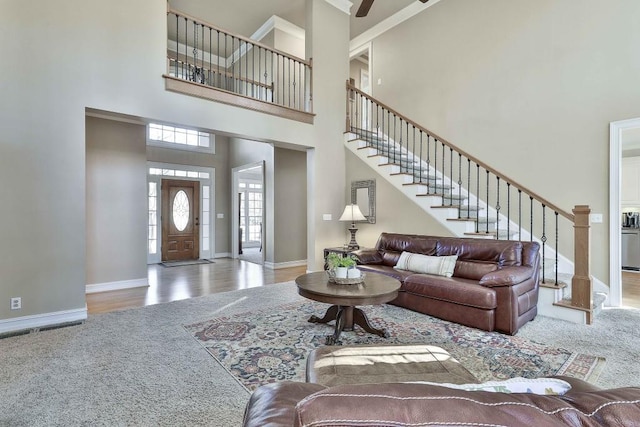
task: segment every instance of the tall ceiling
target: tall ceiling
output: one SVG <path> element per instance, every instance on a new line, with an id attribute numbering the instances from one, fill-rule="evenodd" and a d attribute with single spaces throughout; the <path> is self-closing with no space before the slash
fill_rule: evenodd
<path id="1" fill-rule="evenodd" d="M 305 29 L 305 8 L 306 0 L 169 0 L 170 7 L 193 16 L 237 34 L 249 37 L 274 14 L 300 27 Z M 360 0 L 353 0 L 353 6 L 351 10 L 350 21 L 351 38 L 354 38 L 417 0 L 376 0 L 370 10 L 368 16 L 356 19 L 355 14 L 360 4 Z"/>

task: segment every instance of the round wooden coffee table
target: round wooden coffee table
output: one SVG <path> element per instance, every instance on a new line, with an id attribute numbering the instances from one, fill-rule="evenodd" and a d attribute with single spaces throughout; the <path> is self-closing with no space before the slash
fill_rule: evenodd
<path id="1" fill-rule="evenodd" d="M 401 285 L 397 279 L 381 274 L 367 272 L 364 283 L 351 285 L 345 285 L 329 282 L 325 271 L 306 274 L 295 278 L 299 294 L 304 297 L 315 301 L 332 304 L 327 310 L 324 316 L 320 318 L 314 315 L 308 321 L 314 323 L 327 323 L 335 319 L 335 329 L 333 335 L 326 336 L 326 345 L 332 345 L 338 342 L 339 337 L 342 331 L 352 331 L 355 323 L 366 331 L 386 338 L 389 336 L 387 331 L 373 327 L 363 311 L 355 306 L 384 304 L 396 298 Z"/>

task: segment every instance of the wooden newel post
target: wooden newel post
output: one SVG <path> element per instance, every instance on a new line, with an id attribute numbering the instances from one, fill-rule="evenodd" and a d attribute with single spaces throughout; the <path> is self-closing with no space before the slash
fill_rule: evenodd
<path id="1" fill-rule="evenodd" d="M 593 287 L 590 272 L 590 215 L 591 209 L 586 205 L 576 205 L 572 212 L 575 218 L 574 223 L 574 256 L 575 266 L 574 275 L 572 279 L 572 305 L 584 309 L 588 309 L 587 324 L 591 324 L 591 314 Z"/>

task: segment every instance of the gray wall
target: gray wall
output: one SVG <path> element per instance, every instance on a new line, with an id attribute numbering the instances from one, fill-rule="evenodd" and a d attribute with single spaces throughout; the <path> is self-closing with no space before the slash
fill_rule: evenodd
<path id="1" fill-rule="evenodd" d="M 146 145 L 145 126 L 120 122 L 91 117 L 86 118 L 86 196 L 87 220 L 86 245 L 86 276 L 87 284 L 98 284 L 126 280 L 147 279 L 147 230 Z"/>
<path id="2" fill-rule="evenodd" d="M 593 213 L 604 213 L 604 224 L 592 224 L 592 274 L 606 282 L 608 274 L 608 148 L 610 122 L 640 116 L 640 84 L 640 57 L 636 53 L 640 44 L 640 26 L 636 24 L 640 11 L 640 3 L 635 0 L 604 2 L 597 0 L 540 0 L 533 2 L 505 0 L 447 0 L 438 3 L 375 40 L 373 44 L 374 66 L 371 82 L 382 79 L 383 85 L 373 84 L 373 96 L 486 162 L 498 170 L 568 211 L 578 204 L 589 204 Z"/>
<path id="3" fill-rule="evenodd" d="M 275 170 L 274 183 L 274 257 L 276 263 L 305 260 L 307 256 L 306 252 L 307 244 L 306 234 L 307 226 L 307 205 L 306 152 L 275 148 L 274 159 Z"/>

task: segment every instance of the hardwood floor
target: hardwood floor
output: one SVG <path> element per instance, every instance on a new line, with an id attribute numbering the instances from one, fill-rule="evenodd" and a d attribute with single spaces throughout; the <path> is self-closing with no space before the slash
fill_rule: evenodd
<path id="1" fill-rule="evenodd" d="M 86 296 L 89 314 L 103 313 L 122 309 L 133 308 L 179 300 L 216 293 L 261 286 L 293 280 L 306 272 L 306 266 L 274 270 L 266 269 L 261 265 L 241 260 L 236 260 L 228 258 L 220 258 L 209 264 L 203 264 L 178 267 L 165 267 L 158 264 L 148 265 L 148 275 L 149 287 L 131 289 L 90 294 Z"/>
<path id="2" fill-rule="evenodd" d="M 626 271 L 622 270 L 622 295 L 623 305 L 630 307 L 640 308 L 640 272 Z"/>

